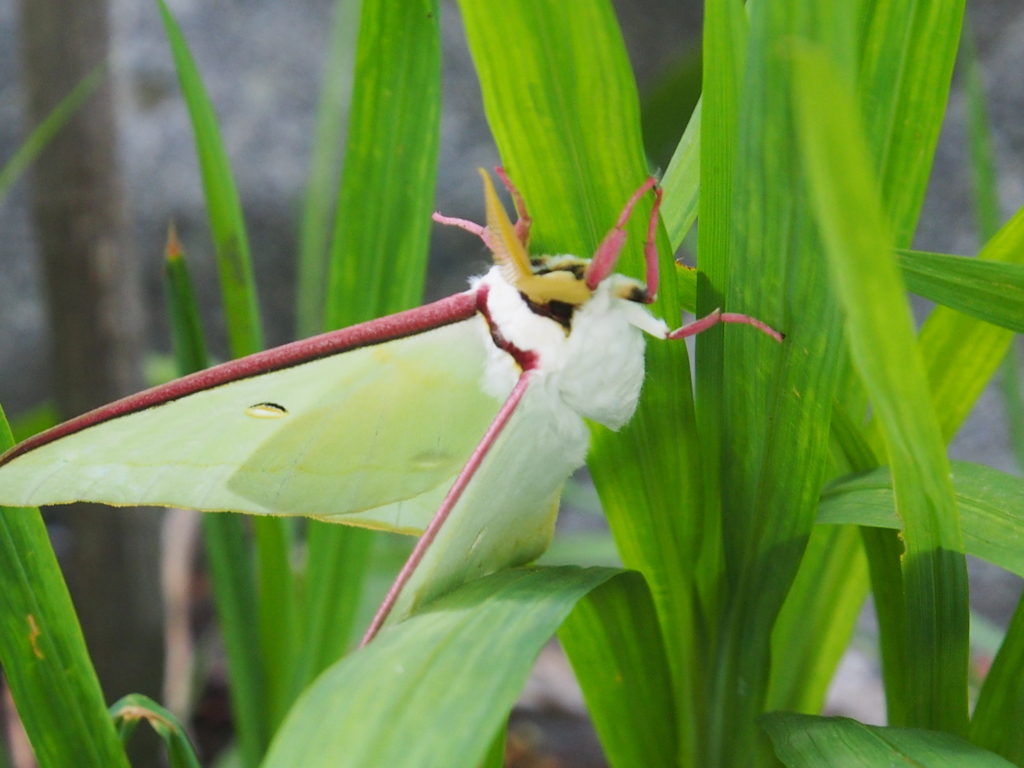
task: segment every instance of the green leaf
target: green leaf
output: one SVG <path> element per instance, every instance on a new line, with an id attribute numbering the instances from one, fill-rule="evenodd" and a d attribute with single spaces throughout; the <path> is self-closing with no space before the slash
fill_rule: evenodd
<path id="1" fill-rule="evenodd" d="M 305 595 L 303 640 L 296 665 L 294 689 L 296 695 L 308 685 L 324 670 L 342 656 L 349 647 L 361 599 L 366 572 L 376 536 L 372 531 L 310 520 L 307 524 L 307 563 L 304 581 Z"/>
<path id="2" fill-rule="evenodd" d="M 129 768 L 128 761 L 106 709 L 103 694 L 90 659 L 72 602 L 38 510 L 33 508 L 0 508 L 0 659 L 9 688 L 41 768 L 65 768 L 72 765 L 87 768 Z M 5 417 L 0 409 L 0 453 L 15 444 Z"/>
<path id="3" fill-rule="evenodd" d="M 483 760 L 499 727 L 503 724 L 540 649 L 583 596 L 621 572 L 608 569 L 564 568 L 503 571 L 468 583 L 395 626 L 380 633 L 370 644 L 334 664 L 300 697 L 276 737 L 262 768 L 346 768 L 397 768 L 436 765 L 451 768 L 475 768 Z"/>
<path id="4" fill-rule="evenodd" d="M 951 462 L 952 478 L 956 500 L 959 510 L 966 552 L 1024 577 L 1024 511 L 1021 507 L 1021 500 L 1024 496 L 1024 480 L 986 466 L 964 462 Z M 818 524 L 843 524 L 847 523 L 900 530 L 903 526 L 896 510 L 889 467 L 881 467 L 870 472 L 838 479 L 823 489 L 817 517 Z"/>
<path id="5" fill-rule="evenodd" d="M 440 122 L 440 62 L 439 7 L 436 0 L 414 0 L 397 4 L 385 0 L 363 0 L 343 178 L 339 195 L 331 250 L 325 325 L 330 330 L 410 307 L 421 301 L 437 169 Z"/>
<path id="6" fill-rule="evenodd" d="M 493 3 L 482 0 L 460 1 L 471 53 L 479 76 L 489 124 L 508 173 L 521 190 L 534 220 L 531 251 L 591 255 L 647 172 L 641 137 L 637 91 L 614 12 L 608 0 L 569 0 L 557 3 L 516 0 L 503 3 L 499 14 Z M 680 725 L 680 763 L 693 765 L 703 699 L 701 678 L 708 667 L 690 640 L 701 631 L 694 623 L 693 579 L 705 548 L 717 540 L 692 510 L 702 509 L 700 460 L 685 345 L 652 342 L 646 352 L 647 377 L 637 414 L 620 433 L 594 427 L 589 463 L 624 564 L 641 572 L 651 587 L 669 654 Z M 658 243 L 662 279 L 654 311 L 675 326 L 680 316 L 684 295 L 666 235 L 660 229 Z M 627 225 L 628 236 L 618 271 L 642 276 L 642 246 L 653 196 L 644 196 Z"/>
<path id="7" fill-rule="evenodd" d="M 210 226 L 214 241 L 231 352 L 235 358 L 259 351 L 263 345 L 259 308 L 242 208 L 212 106 L 185 41 L 164 0 L 158 0 L 182 90 L 192 119 Z M 295 583 L 289 564 L 290 523 L 281 518 L 259 516 L 251 520 L 258 552 L 257 565 L 258 609 L 262 658 L 267 695 L 263 717 L 271 732 L 291 701 L 291 672 L 296 646 Z M 252 765 L 252 745 L 246 751 L 246 759 Z"/>
<path id="8" fill-rule="evenodd" d="M 740 96 L 738 140 L 731 216 L 732 240 L 724 308 L 759 318 L 787 334 L 781 346 L 762 334 L 724 330 L 722 452 L 722 524 L 729 595 L 720 644 L 715 695 L 714 739 L 726 765 L 744 766 L 763 761 L 769 746 L 755 723 L 768 695 L 772 630 L 799 568 L 811 531 L 828 455 L 830 417 L 839 374 L 842 328 L 816 229 L 807 212 L 800 163 L 793 139 L 791 58 L 787 54 L 788 42 L 803 30 L 806 9 L 795 3 L 770 2 L 751 6 L 746 65 Z"/>
<path id="9" fill-rule="evenodd" d="M 1012 447 L 1019 467 L 1024 470 L 1024 398 L 1022 398 L 1021 377 L 1022 358 L 1019 345 L 1015 343 L 1009 349 L 1003 369 L 1003 385 L 1011 447 Z"/>
<path id="10" fill-rule="evenodd" d="M 54 107 L 44 120 L 36 127 L 0 169 L 0 205 L 14 184 L 45 147 L 61 130 L 81 107 L 92 95 L 107 76 L 104 65 L 100 65 L 82 79 L 76 87 Z"/>
<path id="11" fill-rule="evenodd" d="M 950 308 L 995 325 L 1019 332 L 1024 332 L 1024 264 L 1009 264 L 977 258 L 902 250 L 898 252 L 898 260 L 908 290 Z"/>
<path id="12" fill-rule="evenodd" d="M 737 151 L 740 92 L 747 46 L 747 19 L 743 4 L 737 0 L 710 0 L 705 5 L 703 41 L 703 69 L 698 214 L 701 224 L 698 233 L 698 262 L 696 315 L 703 316 L 724 304 L 730 272 L 731 223 L 734 173 Z M 699 335 L 695 343 L 695 387 L 697 432 L 700 436 L 703 492 L 698 518 L 707 530 L 703 569 L 716 578 L 726 568 L 722 548 L 722 438 L 724 367 L 724 330 L 719 325 Z M 705 597 L 709 623 L 716 623 L 721 612 L 721 587 L 716 587 L 714 593 Z"/>
<path id="13" fill-rule="evenodd" d="M 1019 767 L 1024 761 L 1024 730 L 1019 726 L 1024 720 L 1024 642 L 1024 600 L 1020 600 L 1006 632 L 1005 637 L 982 686 L 971 722 L 970 737 L 973 743 L 1002 755 Z"/>
<path id="14" fill-rule="evenodd" d="M 110 707 L 110 715 L 119 730 L 122 742 L 125 746 L 138 723 L 145 720 L 164 741 L 167 747 L 170 768 L 200 768 L 200 764 L 187 734 L 175 715 L 148 697 L 140 694 L 129 694 Z"/>
<path id="15" fill-rule="evenodd" d="M 966 730 L 968 627 L 967 577 L 962 538 L 942 435 L 930 399 L 921 356 L 916 346 L 904 289 L 892 253 L 892 238 L 882 209 L 857 108 L 842 71 L 825 53 L 809 46 L 800 50 L 796 66 L 799 100 L 800 145 L 808 166 L 812 201 L 826 243 L 835 289 L 844 307 L 851 354 L 869 392 L 893 470 L 896 499 L 903 518 L 906 553 L 902 560 L 907 612 L 907 696 L 909 722 L 963 734 Z"/>
<path id="16" fill-rule="evenodd" d="M 259 351 L 263 346 L 262 331 L 247 237 L 240 201 L 228 158 L 220 134 L 215 113 L 185 39 L 164 0 L 157 0 L 170 45 L 180 85 L 192 122 L 203 183 L 210 229 L 214 242 L 232 356 L 240 357 Z"/>
<path id="17" fill-rule="evenodd" d="M 947 441 L 957 432 L 1002 361 L 1013 339 L 1013 332 L 939 305 L 930 315 L 922 327 L 919 336 L 919 345 L 926 364 L 931 393 L 938 414 L 943 435 Z M 979 252 L 977 259 L 1024 265 L 1024 208 L 1021 208 Z"/>
<path id="18" fill-rule="evenodd" d="M 1010 768 L 1011 764 L 996 755 L 974 746 L 951 734 L 920 729 L 868 726 L 846 718 L 828 718 L 778 712 L 765 715 L 761 722 L 772 739 L 777 755 L 788 768 L 904 768 L 909 765 L 928 768 Z"/>
<path id="19" fill-rule="evenodd" d="M 688 123 L 661 181 L 664 192 L 661 215 L 667 231 L 673 252 L 679 249 L 697 217 L 699 200 L 702 105 L 702 100 L 698 100 Z M 695 305 L 690 311 L 696 311 Z"/>
<path id="20" fill-rule="evenodd" d="M 207 561 L 211 572 L 218 622 L 225 647 L 236 733 L 241 758 L 245 766 L 253 767 L 258 764 L 269 742 L 265 677 L 258 622 L 259 614 L 254 570 L 241 514 L 211 513 L 201 515 Z M 183 251 L 173 247 L 169 244 L 165 268 L 165 291 L 179 375 L 186 375 L 208 367 L 208 358 L 196 299 Z"/>
<path id="21" fill-rule="evenodd" d="M 783 709 L 815 714 L 821 711 L 836 668 L 848 646 L 867 591 L 868 567 L 859 530 L 852 526 L 816 526 L 812 532 L 799 570 L 772 630 L 772 654 L 771 677 L 765 710 Z"/>
<path id="22" fill-rule="evenodd" d="M 505 764 L 505 757 L 507 738 L 507 726 L 503 722 L 499 727 L 497 732 L 483 760 L 480 764 L 479 768 L 504 768 Z"/>
<path id="23" fill-rule="evenodd" d="M 985 98 L 981 67 L 978 61 L 974 35 L 968 17 L 964 17 L 959 62 L 962 69 L 967 108 L 969 146 L 971 161 L 973 202 L 976 223 L 980 239 L 985 242 L 997 232 L 1002 218 L 998 196 L 997 175 L 990 120 Z"/>
<path id="24" fill-rule="evenodd" d="M 628 572 L 594 589 L 580 601 L 559 630 L 559 637 L 579 680 L 607 759 L 614 768 L 637 766 L 670 768 L 677 765 L 677 733 L 670 671 L 653 602 L 643 577 L 637 572 Z"/>
<path id="25" fill-rule="evenodd" d="M 183 376 L 207 368 L 209 359 L 198 304 L 185 260 L 184 252 L 172 226 L 169 232 L 165 251 L 164 272 L 165 299 L 172 332 L 172 343 L 178 375 Z"/>
<path id="26" fill-rule="evenodd" d="M 328 330 L 413 307 L 421 301 L 429 247 L 430 221 L 437 171 L 440 124 L 441 60 L 438 2 L 431 0 L 395 3 L 384 0 L 363 0 L 342 182 L 336 208 L 324 321 Z M 307 526 L 305 633 L 294 680 L 299 691 L 342 654 L 350 641 L 374 536 L 369 532 L 310 520 Z"/>
<path id="27" fill-rule="evenodd" d="M 915 230 L 926 190 L 938 137 L 946 107 L 963 17 L 964 0 L 938 0 L 925 3 L 863 3 L 869 22 L 861 48 L 862 53 L 859 82 L 866 137 L 896 247 L 909 247 Z"/>
<path id="28" fill-rule="evenodd" d="M 324 68 L 317 111 L 317 118 L 299 234 L 296 288 L 296 336 L 303 338 L 320 333 L 324 327 L 325 290 L 333 211 L 335 207 L 343 149 L 345 144 L 354 72 L 355 51 L 362 0 L 336 0 L 327 62 Z"/>

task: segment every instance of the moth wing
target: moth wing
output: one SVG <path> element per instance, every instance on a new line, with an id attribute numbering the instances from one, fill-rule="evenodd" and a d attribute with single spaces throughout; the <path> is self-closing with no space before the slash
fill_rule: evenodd
<path id="1" fill-rule="evenodd" d="M 204 510 L 326 517 L 372 527 L 414 533 L 422 530 L 436 506 L 502 404 L 481 387 L 489 341 L 486 322 L 476 313 L 469 294 L 457 306 L 423 322 L 439 324 L 409 335 L 400 335 L 386 324 L 395 316 L 337 333 L 353 343 L 325 355 L 313 339 L 243 359 L 129 398 L 11 450 L 0 462 L 0 505 L 22 506 L 87 501 L 119 505 L 162 505 Z M 435 304 L 402 315 L 422 319 Z M 266 373 L 260 369 L 283 359 L 287 364 Z M 404 333 L 410 329 L 407 321 L 396 326 Z"/>
<path id="2" fill-rule="evenodd" d="M 501 569 L 531 563 L 547 549 L 552 537 L 562 489 L 570 474 L 584 464 L 589 444 L 589 432 L 583 420 L 573 414 L 567 418 L 553 409 L 549 393 L 539 378 L 532 381 L 510 417 L 398 597 L 385 623 L 400 621 L 424 605 L 468 581 Z"/>

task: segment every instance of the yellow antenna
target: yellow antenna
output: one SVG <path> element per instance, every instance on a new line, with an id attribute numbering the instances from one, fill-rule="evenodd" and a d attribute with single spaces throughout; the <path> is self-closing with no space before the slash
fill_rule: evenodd
<path id="1" fill-rule="evenodd" d="M 515 232 L 514 227 L 498 197 L 489 174 L 482 167 L 479 171 L 484 183 L 485 205 L 487 226 L 490 236 L 490 244 L 496 260 L 506 281 L 515 286 L 521 286 L 533 276 L 528 254 Z"/>

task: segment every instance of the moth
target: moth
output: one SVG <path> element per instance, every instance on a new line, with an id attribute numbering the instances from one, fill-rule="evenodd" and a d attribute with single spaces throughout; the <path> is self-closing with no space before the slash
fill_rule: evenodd
<path id="1" fill-rule="evenodd" d="M 0 505 L 27 506 L 87 501 L 118 505 L 154 505 L 257 514 L 294 515 L 418 535 L 418 542 L 363 639 L 366 644 L 383 625 L 408 616 L 422 604 L 477 576 L 535 560 L 551 542 L 562 485 L 586 459 L 590 439 L 585 419 L 619 430 L 635 412 L 644 378 L 644 334 L 666 341 L 682 340 L 720 322 L 749 324 L 782 342 L 782 335 L 752 317 L 718 311 L 674 331 L 647 310 L 659 286 L 655 234 L 662 191 L 650 178 L 632 196 L 591 259 L 571 255 L 531 256 L 528 251 L 531 220 L 521 194 L 499 167 L 518 212 L 513 225 L 483 169 L 487 226 L 434 214 L 436 221 L 464 228 L 480 237 L 494 256 L 494 266 L 464 292 L 427 305 L 232 361 L 126 398 L 73 419 L 17 445 L 0 457 Z M 626 239 L 625 226 L 637 202 L 652 189 L 656 195 L 645 242 L 646 283 L 612 272 Z"/>

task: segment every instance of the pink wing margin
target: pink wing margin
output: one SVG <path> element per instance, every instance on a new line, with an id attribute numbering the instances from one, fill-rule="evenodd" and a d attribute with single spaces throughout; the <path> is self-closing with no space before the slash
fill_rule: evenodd
<path id="1" fill-rule="evenodd" d="M 469 319 L 481 310 L 480 302 L 486 298 L 477 291 L 468 291 L 416 308 L 281 346 L 213 367 L 122 399 L 74 418 L 28 439 L 10 449 L 0 457 L 1 466 L 30 451 L 87 428 L 225 384 L 298 365 L 363 347 L 371 346 L 414 335 Z"/>

